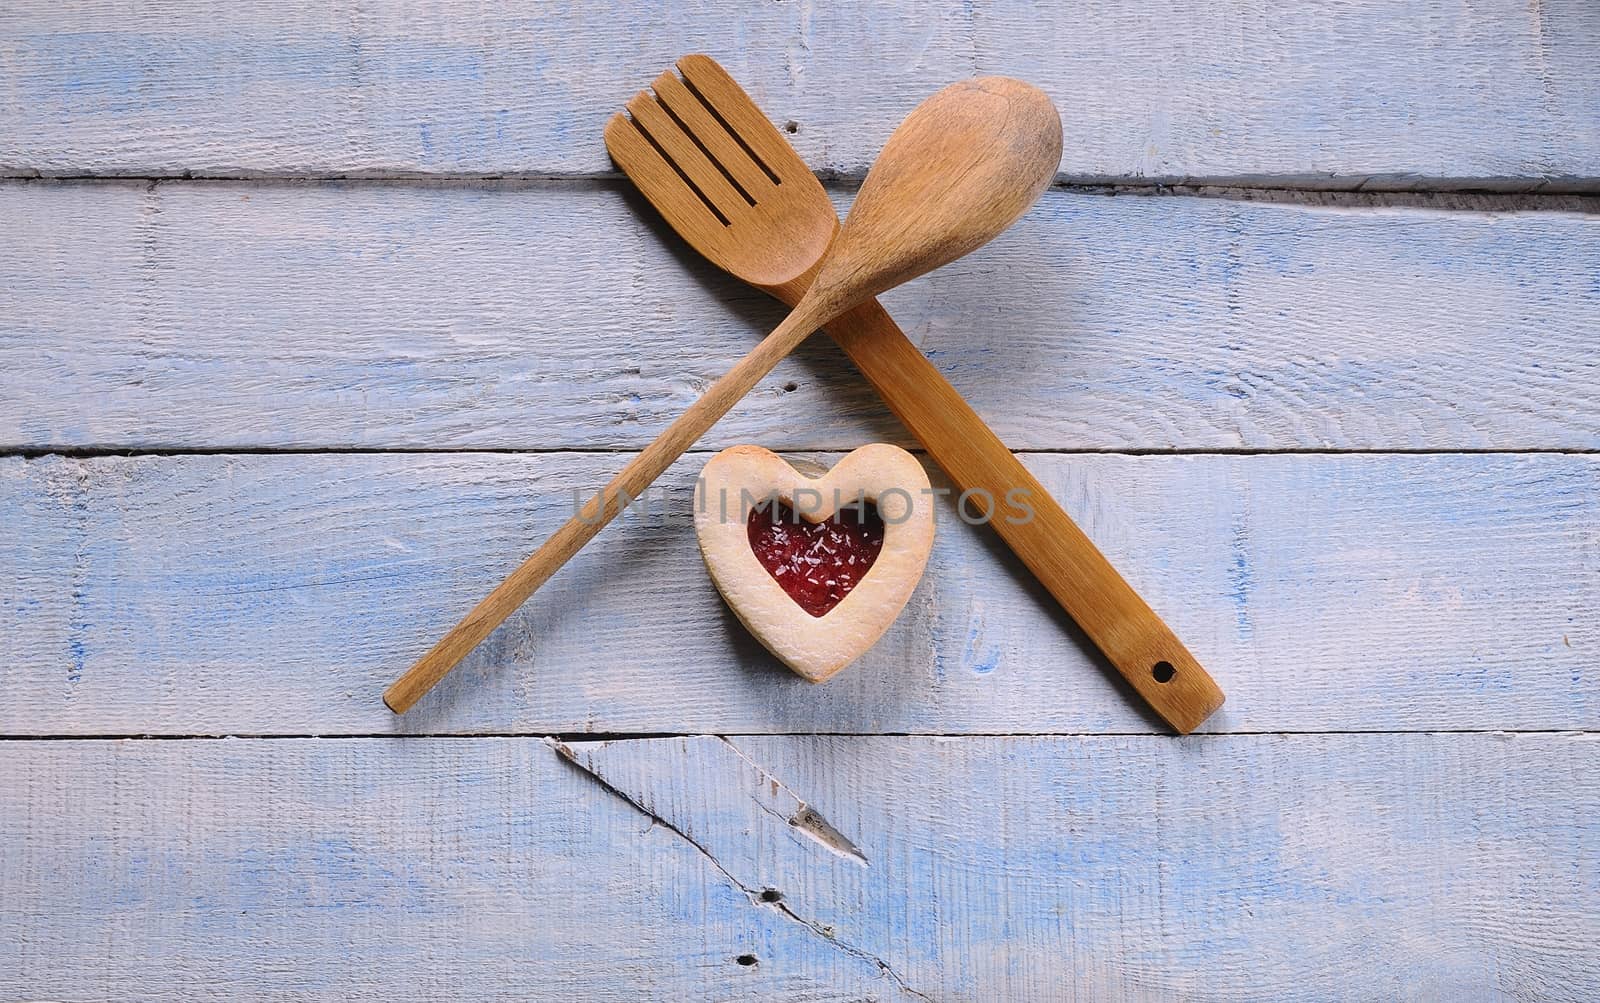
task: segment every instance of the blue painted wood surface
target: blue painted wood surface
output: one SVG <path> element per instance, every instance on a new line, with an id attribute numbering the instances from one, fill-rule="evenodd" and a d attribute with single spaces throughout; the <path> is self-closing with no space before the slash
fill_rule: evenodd
<path id="1" fill-rule="evenodd" d="M 1600 996 L 1600 710 L 1594 669 L 1600 644 L 1600 248 L 1594 199 L 1541 194 L 1600 189 L 1600 8 L 1587 0 L 1393 6 L 1353 0 L 1287 13 L 1245 4 L 1104 4 L 1076 12 L 1035 2 L 505 5 L 65 5 L 25 0 L 0 9 L 0 999 L 938 1000 L 1593 999 Z M 791 678 L 739 629 L 703 577 L 687 525 L 666 510 L 612 527 L 412 715 L 395 720 L 376 699 L 384 684 L 611 472 L 771 325 L 778 309 L 689 256 L 610 172 L 598 136 L 605 117 L 677 56 L 700 48 L 726 60 L 844 202 L 894 120 L 936 86 L 974 72 L 1013 72 L 1056 94 L 1068 124 L 1062 179 L 1148 192 L 1157 180 L 1271 187 L 1133 199 L 1056 190 L 1012 233 L 968 261 L 886 297 L 892 312 L 1211 668 L 1231 697 L 1206 734 L 1177 741 L 1142 714 L 992 538 L 945 516 L 928 578 L 882 646 L 824 688 Z M 905 435 L 827 344 L 809 344 L 702 444 L 834 450 Z M 703 452 L 667 476 L 682 498 Z"/>
<path id="2" fill-rule="evenodd" d="M 0 934 L 0 993 L 9 998 L 405 998 L 657 1000 L 1298 999 L 1593 999 L 1599 990 L 1595 760 L 1594 736 L 1416 734 L 1207 737 L 943 738 L 681 738 L 569 744 L 575 766 L 540 739 L 0 742 Z M 857 848 L 844 856 L 790 823 L 799 801 Z"/>
<path id="3" fill-rule="evenodd" d="M 578 182 L 521 186 L 333 184 L 0 184 L 0 209 L 20 238 L 0 245 L 0 264 L 15 289 L 0 327 L 0 443 L 14 448 L 640 448 L 780 318 L 777 304 L 708 270 L 617 185 Z M 1600 215 L 1332 208 L 1192 198 L 1110 198 L 1053 192 L 1012 231 L 979 254 L 884 297 L 901 324 L 1014 449 L 1519 449 L 1600 447 L 1600 289 Z M 703 441 L 710 448 L 751 440 L 774 448 L 847 449 L 872 440 L 910 441 L 836 349 L 820 337 L 771 376 Z"/>
<path id="4" fill-rule="evenodd" d="M 508 572 L 626 460 L 625 454 L 396 454 L 0 459 L 0 503 L 16 532 L 0 542 L 0 577 L 23 589 L 0 613 L 11 656 L 0 663 L 0 730 L 17 734 L 266 734 L 667 732 L 1148 732 L 1161 727 L 1132 704 L 1079 635 L 989 532 L 967 526 L 942 504 L 928 573 L 895 626 L 854 669 L 818 688 L 783 670 L 727 612 L 704 572 L 689 519 L 693 482 L 707 454 L 689 455 L 667 474 L 647 511 L 609 528 L 413 713 L 396 720 L 376 698 L 392 676 Z M 1219 731 L 1595 729 L 1600 723 L 1594 655 L 1599 648 L 1600 463 L 1587 454 L 1072 456 L 1033 454 L 1025 462 L 1224 684 L 1230 700 L 1207 727 Z"/>
<path id="5" fill-rule="evenodd" d="M 1062 173 L 1069 180 L 1151 182 L 1193 179 L 1327 187 L 1589 189 L 1599 174 L 1600 12 L 1590 0 L 1487 0 L 1469 5 L 1341 0 L 1284 13 L 1239 0 L 1167 4 L 1157 17 L 1139 0 L 1112 0 L 1078 12 L 1031 0 L 749 3 L 738 0 L 546 4 L 531 8 L 464 0 L 379 12 L 308 2 L 262 5 L 207 2 L 151 7 L 13 0 L 0 15 L 1 167 L 9 173 L 172 175 L 572 175 L 609 170 L 599 135 L 605 119 L 679 56 L 701 50 L 722 59 L 777 122 L 794 122 L 793 139 L 810 164 L 826 172 L 860 177 L 894 123 L 928 93 L 965 75 L 1003 73 L 1038 82 L 1069 113 Z"/>

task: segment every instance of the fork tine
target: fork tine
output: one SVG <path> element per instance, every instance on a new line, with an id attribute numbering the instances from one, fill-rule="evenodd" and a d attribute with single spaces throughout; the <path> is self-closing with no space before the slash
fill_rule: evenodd
<path id="1" fill-rule="evenodd" d="M 704 233 L 725 227 L 727 222 L 715 214 L 702 196 L 689 186 L 678 172 L 625 115 L 618 113 L 609 119 L 604 130 L 604 140 L 611 157 L 676 231 L 683 234 Z"/>
<path id="2" fill-rule="evenodd" d="M 690 91 L 671 70 L 662 73 L 651 85 L 660 101 L 707 151 L 745 193 L 759 201 L 758 194 L 772 188 L 773 180 L 749 153 L 707 109 L 706 105 Z"/>
<path id="3" fill-rule="evenodd" d="M 781 180 L 799 170 L 811 175 L 810 170 L 748 95 L 717 62 L 701 53 L 682 57 L 676 64 L 686 81 L 728 125 L 743 144 L 754 152 L 771 174 Z"/>
<path id="4" fill-rule="evenodd" d="M 732 219 L 735 214 L 749 205 L 745 195 L 736 189 L 722 172 L 706 155 L 696 143 L 649 94 L 641 92 L 625 105 L 636 125 L 658 145 L 666 156 L 725 219 Z"/>

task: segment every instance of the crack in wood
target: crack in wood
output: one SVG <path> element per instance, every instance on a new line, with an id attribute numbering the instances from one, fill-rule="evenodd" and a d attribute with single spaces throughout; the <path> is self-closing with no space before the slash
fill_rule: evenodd
<path id="1" fill-rule="evenodd" d="M 770 899 L 738 878 L 702 843 L 681 827 L 656 812 L 640 799 L 612 784 L 597 769 L 568 744 L 556 738 L 545 738 L 545 742 L 565 761 L 581 771 L 607 792 L 627 803 L 646 816 L 651 822 L 672 832 L 695 849 L 733 886 L 745 895 L 753 906 L 772 908 L 789 920 L 802 926 L 840 951 L 874 966 L 902 992 L 932 1003 L 932 997 L 913 988 L 882 958 L 864 949 L 837 939 L 831 930 L 794 912 L 781 898 Z M 772 811 L 757 800 L 758 806 L 842 856 L 852 856 L 866 867 L 867 861 L 854 846 L 797 796 L 803 813 L 810 813 L 822 827 L 836 836 L 849 850 L 830 844 L 821 836 Z M 790 790 L 757 765 L 723 736 L 717 736 L 742 760 L 752 766 L 766 779 L 792 795 Z"/>
<path id="2" fill-rule="evenodd" d="M 863 867 L 870 866 L 869 861 L 857 846 L 829 823 L 827 819 L 787 786 L 755 762 L 728 737 L 719 735 L 719 739 L 736 755 L 773 787 L 773 791 L 781 790 L 793 798 L 797 806 L 795 813 L 786 817 L 755 798 L 757 807 L 822 846 L 830 852 L 858 863 Z"/>

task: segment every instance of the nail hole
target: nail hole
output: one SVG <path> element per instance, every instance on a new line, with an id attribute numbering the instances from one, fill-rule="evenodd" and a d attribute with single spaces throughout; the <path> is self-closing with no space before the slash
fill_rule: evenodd
<path id="1" fill-rule="evenodd" d="M 782 893 L 778 890 L 773 888 L 767 888 L 762 890 L 759 897 L 761 901 L 768 903 L 775 903 L 781 901 L 783 897 Z"/>
<path id="2" fill-rule="evenodd" d="M 1171 663 L 1163 660 L 1156 663 L 1152 668 L 1152 675 L 1155 680 L 1160 683 L 1166 683 L 1172 680 L 1176 674 L 1176 669 Z"/>
<path id="3" fill-rule="evenodd" d="M 790 393 L 795 392 L 798 388 L 797 382 L 791 381 L 784 384 L 782 389 L 786 393 Z"/>
<path id="4" fill-rule="evenodd" d="M 799 126 L 797 122 L 791 120 L 786 122 L 784 128 L 787 133 L 794 134 L 798 132 Z"/>
<path id="5" fill-rule="evenodd" d="M 749 967 L 758 964 L 758 958 L 752 954 L 744 954 L 739 956 L 735 959 L 737 963 L 742 966 Z"/>

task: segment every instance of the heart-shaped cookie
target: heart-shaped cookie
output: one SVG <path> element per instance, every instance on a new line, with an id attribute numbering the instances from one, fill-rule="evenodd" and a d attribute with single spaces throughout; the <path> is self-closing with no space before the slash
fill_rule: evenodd
<path id="1" fill-rule="evenodd" d="M 871 647 L 884 633 L 911 596 L 926 564 L 933 540 L 932 494 L 926 473 L 915 457 L 893 445 L 873 444 L 854 450 L 821 477 L 809 477 L 769 450 L 750 445 L 734 446 L 715 455 L 705 466 L 695 494 L 695 523 L 702 555 L 719 592 L 750 632 L 795 672 L 814 683 L 826 680 Z"/>

